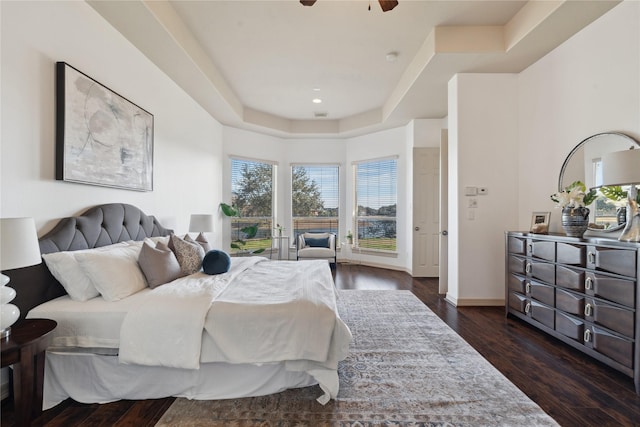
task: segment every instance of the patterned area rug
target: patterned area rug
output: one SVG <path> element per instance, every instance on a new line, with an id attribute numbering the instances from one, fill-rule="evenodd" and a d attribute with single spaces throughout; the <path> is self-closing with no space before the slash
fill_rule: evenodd
<path id="1" fill-rule="evenodd" d="M 200 401 L 177 398 L 156 426 L 220 426 L 243 427 L 247 426 L 274 427 L 332 426 L 351 427 L 386 426 L 412 427 L 437 426 L 551 426 L 558 425 L 409 291 L 341 290 L 339 294 L 339 310 L 342 318 L 349 325 L 354 337 L 349 356 L 339 365 L 340 391 L 336 400 L 322 406 L 314 400 L 321 394 L 317 386 L 291 390 L 269 396 L 215 401 Z"/>

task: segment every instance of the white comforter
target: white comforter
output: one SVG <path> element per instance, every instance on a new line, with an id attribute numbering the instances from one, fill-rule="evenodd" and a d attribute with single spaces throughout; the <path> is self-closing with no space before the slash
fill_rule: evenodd
<path id="1" fill-rule="evenodd" d="M 262 257 L 234 258 L 230 272 L 212 277 L 200 272 L 153 289 L 139 308 L 128 313 L 121 327 L 119 356 L 121 363 L 197 369 L 202 362 L 257 363 L 287 362 L 287 369 L 306 371 L 317 379 L 325 394 L 318 400 L 324 403 L 337 394 L 337 363 L 346 356 L 351 338 L 350 331 L 337 314 L 334 284 L 326 261 L 270 262 Z"/>

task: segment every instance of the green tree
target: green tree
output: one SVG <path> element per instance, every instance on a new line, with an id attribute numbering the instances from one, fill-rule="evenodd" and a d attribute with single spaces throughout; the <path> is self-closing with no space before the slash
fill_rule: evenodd
<path id="1" fill-rule="evenodd" d="M 268 164 L 256 164 L 251 168 L 246 164 L 242 165 L 240 181 L 239 179 L 238 188 L 237 192 L 234 196 L 233 204 L 238 210 L 241 217 L 270 217 L 272 214 L 272 191 L 273 187 L 272 182 L 272 165 Z"/>
<path id="2" fill-rule="evenodd" d="M 311 179 L 307 172 L 306 168 L 299 166 L 294 166 L 292 172 L 292 197 L 293 217 L 325 216 L 329 213 L 325 209 L 320 190 L 316 182 Z"/>

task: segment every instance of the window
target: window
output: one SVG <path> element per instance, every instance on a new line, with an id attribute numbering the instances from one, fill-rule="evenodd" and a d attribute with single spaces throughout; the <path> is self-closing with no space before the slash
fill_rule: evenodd
<path id="1" fill-rule="evenodd" d="M 241 159 L 231 159 L 231 178 L 232 204 L 240 213 L 240 218 L 232 218 L 231 235 L 231 241 L 245 241 L 241 248 L 248 250 L 267 249 L 271 247 L 271 238 L 273 225 L 274 175 L 276 166 L 270 163 Z M 248 240 L 241 229 L 255 225 L 258 227 L 257 235 Z"/>
<path id="2" fill-rule="evenodd" d="M 319 232 L 329 232 L 337 234 L 339 221 L 339 165 L 293 165 L 292 170 L 292 211 L 294 236 L 308 231 Z"/>
<path id="3" fill-rule="evenodd" d="M 361 248 L 389 251 L 396 251 L 396 216 L 397 194 L 397 158 L 360 162 L 355 165 L 356 197 L 356 205 L 357 209 L 356 216 L 356 244 Z"/>

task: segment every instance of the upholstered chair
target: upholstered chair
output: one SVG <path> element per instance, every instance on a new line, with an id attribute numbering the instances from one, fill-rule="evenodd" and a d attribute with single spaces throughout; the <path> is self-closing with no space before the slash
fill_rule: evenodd
<path id="1" fill-rule="evenodd" d="M 296 239 L 296 244 L 297 260 L 313 260 L 324 259 L 329 261 L 334 267 L 336 263 L 336 235 L 332 233 L 316 233 L 306 232 L 298 235 Z"/>

